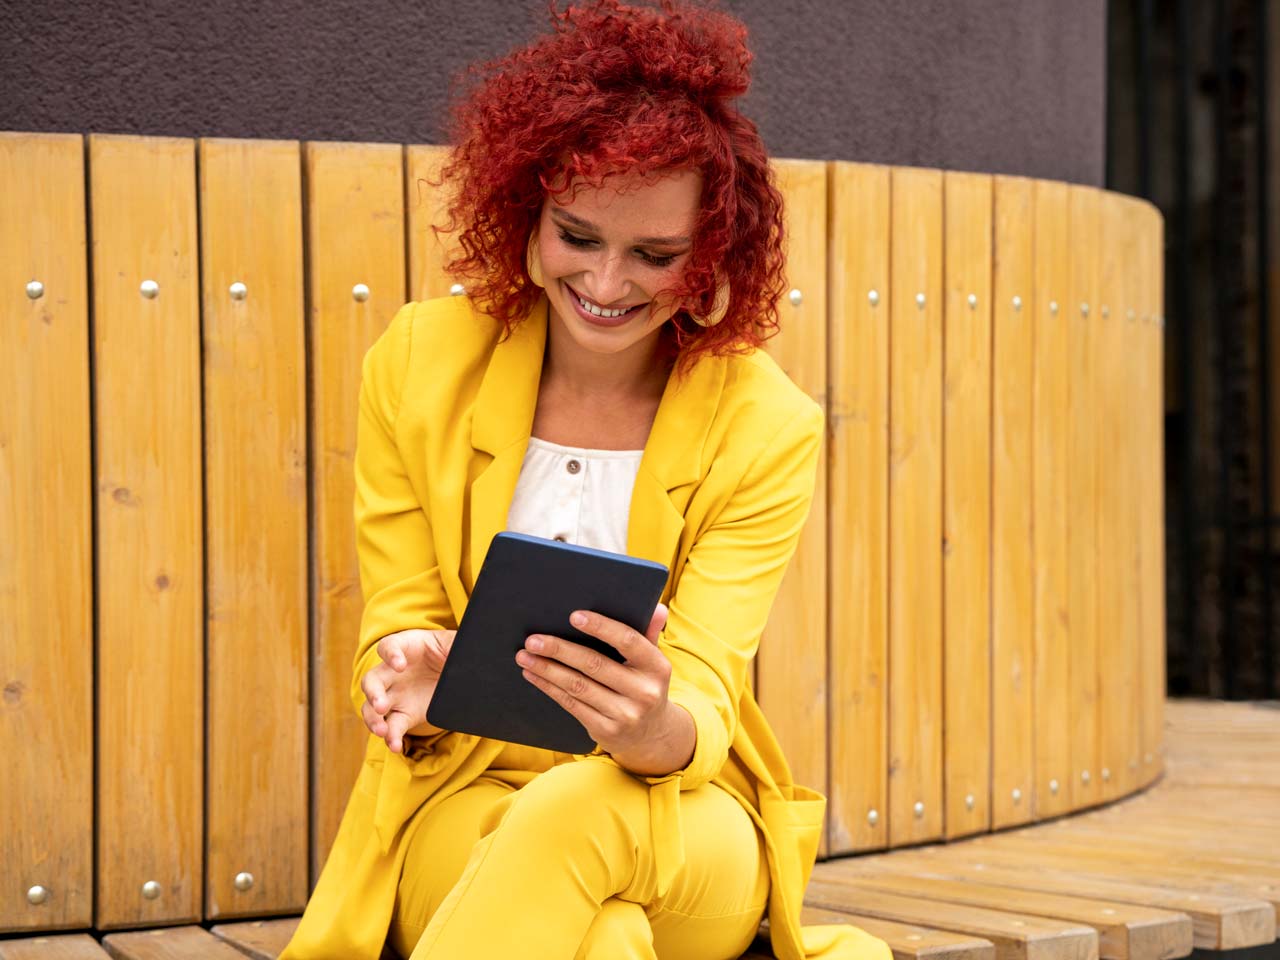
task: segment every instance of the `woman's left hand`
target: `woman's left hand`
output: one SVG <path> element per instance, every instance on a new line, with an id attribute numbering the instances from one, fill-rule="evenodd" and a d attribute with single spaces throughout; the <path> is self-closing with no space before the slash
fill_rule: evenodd
<path id="1" fill-rule="evenodd" d="M 667 607 L 659 604 L 644 635 L 620 622 L 589 611 L 577 611 L 570 619 L 575 628 L 614 647 L 624 657 L 621 664 L 590 648 L 561 638 L 542 634 L 530 636 L 516 658 L 526 678 L 582 723 L 594 740 L 626 769 L 643 776 L 662 776 L 686 767 L 696 744 L 696 731 L 690 714 L 667 699 L 672 666 L 656 644 L 667 619 Z"/>

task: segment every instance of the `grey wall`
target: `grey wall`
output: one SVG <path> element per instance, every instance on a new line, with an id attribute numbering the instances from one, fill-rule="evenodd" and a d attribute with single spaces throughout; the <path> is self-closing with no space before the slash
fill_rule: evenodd
<path id="1" fill-rule="evenodd" d="M 442 109 L 453 74 L 472 59 L 497 55 L 537 33 L 546 22 L 545 0 L 359 0 L 215 0 L 205 3 L 146 0 L 0 0 L 0 130 L 401 142 L 441 142 Z M 855 160 L 1017 174 L 1102 185 L 1104 172 L 1106 0 L 726 0 L 725 6 L 748 23 L 756 56 L 754 87 L 745 104 L 775 156 Z"/>

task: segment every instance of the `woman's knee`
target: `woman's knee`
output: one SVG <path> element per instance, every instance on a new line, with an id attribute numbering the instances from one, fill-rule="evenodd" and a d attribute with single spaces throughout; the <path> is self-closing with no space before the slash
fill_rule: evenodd
<path id="1" fill-rule="evenodd" d="M 503 820 L 519 824 L 522 829 L 534 828 L 549 840 L 562 840 L 567 835 L 595 835 L 608 828 L 648 829 L 648 785 L 628 773 L 611 760 L 603 758 L 587 758 L 583 760 L 559 765 L 537 776 L 512 798 Z"/>

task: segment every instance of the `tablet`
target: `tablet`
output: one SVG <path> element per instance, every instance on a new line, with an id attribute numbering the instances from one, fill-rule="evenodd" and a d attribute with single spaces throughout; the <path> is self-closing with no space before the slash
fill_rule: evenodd
<path id="1" fill-rule="evenodd" d="M 613 647 L 572 627 L 568 620 L 573 610 L 590 610 L 624 623 L 643 633 L 649 624 L 666 582 L 669 570 L 661 564 L 600 550 L 504 531 L 491 543 L 427 712 L 427 721 L 440 728 L 567 753 L 590 753 L 596 744 L 579 721 L 525 678 L 515 656 L 531 633 L 549 634 L 591 647 L 618 662 L 623 658 Z"/>

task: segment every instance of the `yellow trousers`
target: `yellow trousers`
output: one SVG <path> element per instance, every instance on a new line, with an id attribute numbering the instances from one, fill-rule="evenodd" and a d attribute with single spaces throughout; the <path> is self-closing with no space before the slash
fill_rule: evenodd
<path id="1" fill-rule="evenodd" d="M 410 837 L 388 940 L 396 955 L 416 960 L 495 960 L 524 956 L 548 960 L 735 960 L 749 947 L 767 905 L 769 878 L 763 843 L 752 821 L 736 800 L 712 783 L 681 794 L 680 815 L 685 842 L 684 863 L 663 896 L 657 896 L 647 784 L 611 763 L 510 745 L 484 776 L 439 804 Z"/>

